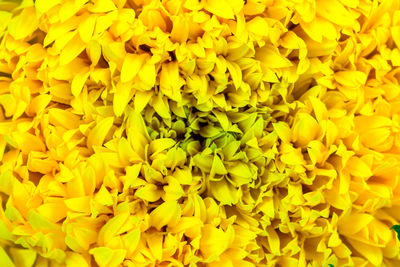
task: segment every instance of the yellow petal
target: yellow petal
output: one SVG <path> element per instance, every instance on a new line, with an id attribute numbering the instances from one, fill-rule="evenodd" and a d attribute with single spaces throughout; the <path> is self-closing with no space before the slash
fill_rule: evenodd
<path id="1" fill-rule="evenodd" d="M 127 53 L 124 59 L 123 66 L 122 64 L 121 74 L 120 78 L 122 83 L 124 83 L 133 80 L 139 72 L 147 56 L 142 54 L 142 55 Z"/>
<path id="2" fill-rule="evenodd" d="M 36 156 L 32 151 L 28 157 L 28 161 L 27 165 L 29 171 L 42 173 L 43 174 L 51 173 L 55 170 L 56 170 L 58 166 L 57 162 L 53 159 L 47 157 L 43 158 L 36 157 Z"/>
<path id="3" fill-rule="evenodd" d="M 148 92 L 136 91 L 134 97 L 134 106 L 136 111 L 140 112 L 146 107 L 153 95 L 153 92 Z"/>
<path id="4" fill-rule="evenodd" d="M 113 117 L 109 117 L 101 120 L 89 133 L 87 139 L 87 146 L 90 148 L 94 146 L 102 146 L 105 138 L 113 125 L 114 119 Z"/>
<path id="5" fill-rule="evenodd" d="M 51 203 L 47 203 L 43 204 L 37 208 L 38 213 L 52 222 L 57 222 L 67 216 L 67 208 L 64 203 L 60 201 L 60 202 Z"/>
<path id="6" fill-rule="evenodd" d="M 291 140 L 291 132 L 289 127 L 286 123 L 282 122 L 276 122 L 278 123 L 273 123 L 273 126 L 275 131 L 278 135 L 280 139 L 284 142 L 289 143 Z"/>
<path id="7" fill-rule="evenodd" d="M 155 110 L 161 117 L 165 119 L 169 119 L 171 115 L 170 112 L 168 101 L 167 97 L 164 96 L 164 97 L 160 94 L 156 95 L 158 96 L 153 97 L 152 102 L 152 104 Z"/>
<path id="8" fill-rule="evenodd" d="M 320 127 L 315 119 L 310 115 L 306 113 L 298 113 L 298 118 L 294 124 L 292 131 L 293 136 L 293 140 L 301 146 L 303 146 L 307 145 L 310 141 L 315 139 L 319 136 L 320 132 Z"/>
<path id="9" fill-rule="evenodd" d="M 234 19 L 234 15 L 235 15 L 232 9 L 232 8 L 227 0 L 208 0 L 204 2 L 204 9 L 220 17 L 228 19 Z"/>
<path id="10" fill-rule="evenodd" d="M 82 255 L 78 253 L 70 252 L 68 250 L 66 260 L 66 267 L 72 267 L 76 266 L 89 267 L 89 265 L 88 263 Z"/>
<path id="11" fill-rule="evenodd" d="M 193 44 L 189 44 L 187 47 L 196 57 L 200 58 L 204 58 L 206 56 L 204 47 L 197 43 L 191 43 Z M 207 64 L 206 62 L 205 64 Z"/>
<path id="12" fill-rule="evenodd" d="M 384 144 L 392 134 L 391 130 L 388 128 L 375 128 L 377 129 L 373 129 L 366 131 L 364 131 L 360 137 L 360 141 L 367 147 L 375 149 L 379 146 Z"/>
<path id="13" fill-rule="evenodd" d="M 113 250 L 109 248 L 105 247 L 97 247 L 90 250 L 89 253 L 94 256 L 95 260 L 99 266 L 107 266 L 110 261 L 112 260 L 113 254 Z"/>
<path id="14" fill-rule="evenodd" d="M 344 218 L 339 220 L 338 225 L 339 232 L 344 235 L 348 235 L 349 236 L 357 233 L 366 227 L 374 220 L 374 217 L 369 214 L 365 213 L 354 213 L 350 215 L 345 217 Z"/>
<path id="15" fill-rule="evenodd" d="M 333 144 L 338 136 L 338 130 L 337 126 L 331 121 L 329 120 L 327 121 L 326 130 L 326 146 L 329 147 Z"/>
<path id="16" fill-rule="evenodd" d="M 358 71 L 338 71 L 340 72 L 335 72 L 334 76 L 336 81 L 341 84 L 348 87 L 356 87 L 366 83 L 367 77 L 367 76 L 364 72 Z"/>
<path id="17" fill-rule="evenodd" d="M 357 157 L 354 156 L 350 158 L 347 163 L 346 168 L 352 175 L 360 177 L 367 178 L 373 175 L 373 174 L 369 166 L 361 159 Z"/>
<path id="18" fill-rule="evenodd" d="M 59 225 L 52 223 L 48 220 L 36 212 L 32 210 L 30 210 L 27 215 L 28 217 L 28 221 L 30 225 L 33 229 L 37 230 L 42 229 L 40 230 L 52 231 L 50 230 L 57 231 L 61 230 Z"/>
<path id="19" fill-rule="evenodd" d="M 26 204 L 28 202 L 29 198 L 29 193 L 24 185 L 16 179 L 12 179 L 14 180 L 11 180 L 12 184 L 12 197 L 14 202 L 14 206 L 18 209 L 19 212 L 25 216 L 28 210 L 28 208 Z"/>
<path id="20" fill-rule="evenodd" d="M 151 89 L 155 84 L 156 78 L 156 70 L 154 65 L 152 64 L 146 64 L 148 63 L 144 64 L 138 74 L 140 81 L 140 83 L 138 83 L 139 88 L 146 91 Z"/>
<path id="21" fill-rule="evenodd" d="M 12 15 L 11 13 L 4 10 L 3 10 L 1 11 L 0 12 L 0 25 L 3 25 L 1 26 L 0 27 L 0 32 L 4 32 L 4 31 L 8 26 L 10 19 L 11 21 Z"/>
<path id="22" fill-rule="evenodd" d="M 55 6 L 61 3 L 61 0 L 50 1 L 44 0 L 38 0 L 36 1 L 35 2 L 36 11 L 37 9 L 41 14 L 45 13 L 49 10 L 53 8 Z"/>
<path id="23" fill-rule="evenodd" d="M 242 72 L 239 66 L 235 62 L 231 62 L 227 61 L 226 64 L 234 84 L 235 88 L 239 88 L 241 86 L 242 82 Z"/>
<path id="24" fill-rule="evenodd" d="M 354 119 L 355 130 L 360 133 L 362 133 L 370 129 L 386 127 L 391 127 L 393 123 L 391 119 L 383 116 L 356 116 Z"/>
<path id="25" fill-rule="evenodd" d="M 49 89 L 52 96 L 52 100 L 58 102 L 66 104 L 71 102 L 70 101 L 73 97 L 71 93 L 70 86 L 68 83 L 61 83 L 54 86 L 51 86 Z"/>
<path id="26" fill-rule="evenodd" d="M 42 152 L 46 151 L 46 149 L 45 145 L 42 140 L 38 137 L 29 133 L 25 133 L 13 132 L 12 136 L 14 140 L 22 151 L 23 153 L 27 154 L 31 151 L 42 151 Z"/>
<path id="27" fill-rule="evenodd" d="M 176 168 L 174 173 L 173 176 L 178 180 L 180 184 L 184 185 L 188 185 L 191 184 L 193 178 L 191 173 L 187 167 L 185 167 L 182 169 Z"/>
<path id="28" fill-rule="evenodd" d="M 78 28 L 78 32 L 80 37 L 83 42 L 88 43 L 91 39 L 92 38 L 95 27 L 95 25 L 97 17 L 95 16 L 89 16 L 79 24 Z"/>
<path id="29" fill-rule="evenodd" d="M 260 14 L 264 11 L 266 7 L 266 3 L 257 2 L 249 1 L 244 5 L 244 6 L 243 10 L 245 15 L 256 15 Z"/>
<path id="30" fill-rule="evenodd" d="M 268 227 L 267 229 L 268 237 L 268 241 L 270 248 L 271 252 L 275 255 L 280 255 L 280 239 L 278 235 L 275 230 L 271 227 Z"/>
<path id="31" fill-rule="evenodd" d="M 154 202 L 161 198 L 161 192 L 156 185 L 148 183 L 143 187 L 140 188 L 136 190 L 135 195 L 136 196 L 142 199 L 150 202 Z"/>
<path id="32" fill-rule="evenodd" d="M 381 248 L 372 246 L 353 239 L 348 239 L 348 241 L 352 247 L 368 260 L 371 263 L 375 266 L 382 266 L 383 257 L 382 250 Z"/>
<path id="33" fill-rule="evenodd" d="M 97 193 L 95 197 L 95 200 L 101 204 L 105 206 L 112 206 L 114 202 L 112 197 L 111 195 L 104 185 L 103 185 Z"/>
<path id="34" fill-rule="evenodd" d="M 130 232 L 123 236 L 123 240 L 125 244 L 125 246 L 127 253 L 127 257 L 129 257 L 136 249 L 139 243 L 141 235 L 140 229 L 134 229 L 130 231 L 128 231 Z"/>
<path id="35" fill-rule="evenodd" d="M 229 120 L 226 114 L 226 113 L 221 112 L 217 111 L 213 111 L 214 116 L 215 115 L 224 131 L 228 131 L 230 124 Z"/>
<path id="36" fill-rule="evenodd" d="M 136 188 L 138 187 L 147 184 L 141 179 L 137 179 L 139 175 L 139 173 L 142 167 L 142 165 L 140 162 L 139 164 L 135 164 L 126 167 L 126 175 L 125 180 L 122 181 L 124 186 L 123 189 L 123 191 L 125 191 L 130 188 Z"/>
<path id="37" fill-rule="evenodd" d="M 164 162 L 165 167 L 172 168 L 170 169 L 175 169 L 175 167 L 184 165 L 186 163 L 187 159 L 187 155 L 185 151 L 181 148 L 176 146 L 172 148 L 167 152 L 165 161 Z M 164 160 L 159 159 L 162 161 Z"/>
<path id="38" fill-rule="evenodd" d="M 79 197 L 67 199 L 65 201 L 66 206 L 71 210 L 74 211 L 78 212 L 89 213 L 90 211 L 90 198 L 89 196 L 85 196 L 83 197 Z"/>
<path id="39" fill-rule="evenodd" d="M 348 11 L 339 1 L 335 0 L 331 1 L 332 0 L 324 0 L 316 2 L 316 10 L 317 14 L 339 25 L 344 26 L 354 26 L 355 22 L 355 18 L 353 14 Z"/>
<path id="40" fill-rule="evenodd" d="M 150 143 L 149 149 L 149 151 L 151 154 L 155 154 L 160 153 L 160 152 L 170 148 L 176 144 L 176 143 L 173 139 L 169 138 L 162 138 L 154 140 Z"/>
<path id="41" fill-rule="evenodd" d="M 127 82 L 128 83 L 118 83 L 116 86 L 116 91 L 114 95 L 113 106 L 114 114 L 118 117 L 122 115 L 126 107 L 131 100 L 134 94 L 134 91 L 131 83 Z"/>
<path id="42" fill-rule="evenodd" d="M 181 217 L 179 222 L 176 226 L 169 228 L 170 232 L 173 233 L 182 233 L 184 232 L 186 236 L 189 236 L 190 238 L 194 238 L 201 235 L 201 228 L 203 224 L 203 223 L 199 218 L 195 217 Z"/>
<path id="43" fill-rule="evenodd" d="M 312 140 L 308 145 L 307 150 L 311 160 L 314 163 L 312 164 L 320 163 L 322 162 L 325 150 L 325 147 L 322 142 L 321 142 L 317 140 Z"/>
<path id="44" fill-rule="evenodd" d="M 335 40 L 337 36 L 337 31 L 335 27 L 331 22 L 324 18 L 318 17 L 317 17 L 309 22 L 307 22 L 301 23 L 301 25 L 304 30 L 310 38 L 317 42 L 322 43 L 323 41 L 323 37 L 325 37 L 329 40 Z"/>
<path id="45" fill-rule="evenodd" d="M 60 20 L 61 22 L 65 22 L 72 17 L 77 13 L 80 7 L 81 6 L 76 5 L 77 1 L 71 2 L 73 1 L 67 1 L 62 4 L 59 10 L 59 14 Z"/>
<path id="46" fill-rule="evenodd" d="M 9 94 L 5 94 L 0 96 L 0 103 L 4 109 L 5 111 L 5 115 L 8 117 L 14 116 L 12 115 L 15 114 L 17 107 L 17 100 L 13 95 Z"/>
<path id="47" fill-rule="evenodd" d="M 127 124 L 126 128 L 128 140 L 132 146 L 135 152 L 143 159 L 145 158 L 144 153 L 144 148 L 149 142 L 151 140 L 149 136 L 141 114 L 136 111 L 131 111 L 129 115 L 128 116 Z"/>
<path id="48" fill-rule="evenodd" d="M 100 16 L 97 18 L 94 33 L 93 35 L 96 37 L 102 36 L 105 32 L 109 30 L 110 26 L 112 26 L 114 22 L 118 20 L 118 12 L 114 11 L 110 12 L 109 12 L 104 15 Z M 118 50 L 116 54 L 113 55 L 118 57 L 118 59 L 123 60 L 123 56 L 124 56 L 126 52 L 124 48 L 124 43 L 120 42 L 112 42 L 111 45 L 105 45 L 104 48 L 108 50 L 105 54 L 107 53 L 108 56 L 112 56 L 110 55 L 113 54 L 113 50 L 117 49 Z M 121 63 L 123 62 L 118 62 L 118 66 L 121 67 L 119 63 L 123 64 Z M 114 58 L 112 57 L 106 57 L 109 58 Z"/>
<path id="49" fill-rule="evenodd" d="M 116 249 L 114 250 L 110 248 L 106 247 L 95 247 L 90 250 L 89 253 L 94 256 L 94 258 L 97 264 L 101 267 L 115 267 L 120 266 L 124 259 L 126 254 L 126 251 L 122 249 Z"/>
<path id="50" fill-rule="evenodd" d="M 308 37 L 303 37 L 304 40 L 307 45 L 308 53 L 308 57 L 312 58 L 313 57 L 328 55 L 332 54 L 332 53 L 338 45 L 336 40 L 331 40 L 327 39 L 322 42 L 315 41 L 307 36 Z"/>
<path id="51" fill-rule="evenodd" d="M 163 236 L 164 235 L 155 233 L 150 235 L 149 235 L 146 241 L 147 241 L 147 244 L 150 249 L 150 251 L 156 260 L 161 260 L 163 255 Z"/>
<path id="52" fill-rule="evenodd" d="M 116 215 L 109 220 L 107 222 L 101 229 L 98 236 L 98 243 L 101 245 L 107 245 L 111 241 L 114 236 L 121 234 L 124 230 L 124 225 L 126 225 L 129 217 L 130 216 L 128 212 L 124 212 L 117 215 Z"/>
<path id="53" fill-rule="evenodd" d="M 282 56 L 276 48 L 269 45 L 267 45 L 259 49 L 258 47 L 256 50 L 256 54 L 255 58 L 261 62 L 261 65 L 266 67 L 267 68 L 282 68 L 289 67 L 293 65 L 288 59 Z"/>
<path id="54" fill-rule="evenodd" d="M 330 247 L 335 247 L 339 246 L 342 242 L 342 240 L 341 240 L 337 231 L 334 231 L 329 238 L 328 245 Z"/>
<path id="55" fill-rule="evenodd" d="M 14 263 L 12 261 L 9 257 L 8 255 L 3 248 L 4 247 L 0 247 L 0 265 L 3 266 L 11 267 L 15 267 Z"/>
<path id="56" fill-rule="evenodd" d="M 167 26 L 166 22 L 160 11 L 153 9 L 148 9 L 143 11 L 139 14 L 139 18 L 149 29 L 154 30 L 155 26 L 166 32 Z"/>
<path id="57" fill-rule="evenodd" d="M 176 62 L 170 62 L 172 63 L 163 64 L 162 69 L 160 75 L 160 91 L 165 95 L 174 100 L 179 102 L 181 99 L 180 90 L 181 84 L 182 86 L 181 81 L 179 73 L 178 63 Z"/>
<path id="58" fill-rule="evenodd" d="M 83 89 L 86 82 L 89 76 L 89 72 L 81 72 L 74 76 L 74 77 L 71 84 L 71 91 L 72 95 L 77 96 L 80 94 Z"/>
<path id="59" fill-rule="evenodd" d="M 9 22 L 8 27 L 10 35 L 14 37 L 17 40 L 23 39 L 29 36 L 30 35 L 37 29 L 39 22 L 36 16 L 36 12 L 34 7 L 26 7 L 28 8 L 24 8 L 20 14 L 16 16 Z"/>
<path id="60" fill-rule="evenodd" d="M 257 17 L 254 18 L 246 23 L 246 28 L 247 26 L 248 31 L 256 35 L 267 36 L 268 36 L 269 30 L 269 26 L 265 19 L 262 18 L 257 16 Z"/>
<path id="61" fill-rule="evenodd" d="M 169 201 L 165 202 L 160 205 L 150 213 L 150 224 L 156 228 L 158 230 L 159 230 L 164 226 L 169 225 L 167 226 L 171 227 L 175 226 L 178 223 L 181 216 L 181 209 L 179 205 L 176 201 Z"/>
<path id="62" fill-rule="evenodd" d="M 75 36 L 76 32 L 72 31 L 76 26 L 77 22 L 73 22 L 75 23 L 71 23 L 72 25 L 64 23 L 58 24 L 54 24 L 49 30 L 43 42 L 43 46 L 45 47 L 49 46 L 53 41 L 54 43 L 54 47 L 61 49 L 64 48 L 67 43 Z"/>
<path id="63" fill-rule="evenodd" d="M 397 48 L 396 48 L 392 50 L 391 57 L 392 65 L 396 67 L 400 66 L 400 50 Z"/>
<path id="64" fill-rule="evenodd" d="M 300 150 L 293 150 L 288 153 L 283 154 L 281 157 L 281 161 L 286 164 L 291 165 L 301 165 L 305 163 L 303 156 Z"/>
<path id="65" fill-rule="evenodd" d="M 26 249 L 10 248 L 10 254 L 11 254 L 15 265 L 18 266 L 25 267 L 29 267 L 34 266 L 35 261 L 37 257 L 37 255 L 36 251 L 30 249 Z"/>
<path id="66" fill-rule="evenodd" d="M 184 194 L 185 193 L 177 179 L 171 176 L 169 176 L 165 179 L 168 183 L 169 184 L 163 187 L 165 194 L 164 198 L 163 196 L 164 201 L 170 201 L 177 200 L 183 196 Z"/>
<path id="67" fill-rule="evenodd" d="M 319 99 L 315 97 L 310 97 L 309 99 L 312 105 L 317 121 L 321 123 L 322 121 L 327 119 L 328 117 L 328 112 L 326 107 L 324 103 Z"/>
<path id="68" fill-rule="evenodd" d="M 116 9 L 116 7 L 112 0 L 98 0 L 93 3 L 93 5 L 90 5 L 88 9 L 92 12 L 95 13 L 105 13 Z"/>
<path id="69" fill-rule="evenodd" d="M 171 33 L 171 39 L 173 42 L 177 42 L 184 43 L 187 41 L 189 34 L 189 27 L 190 25 L 188 21 L 184 17 L 178 16 L 174 16 L 170 18 L 172 19 L 173 27 Z"/>
<path id="70" fill-rule="evenodd" d="M 85 48 L 85 43 L 81 40 L 80 36 L 76 34 L 74 38 L 71 39 L 68 43 L 62 50 L 60 56 L 60 65 L 65 65 L 69 63 L 75 59 Z"/>
<path id="71" fill-rule="evenodd" d="M 393 40 L 398 48 L 399 46 L 400 48 L 400 27 L 399 25 L 397 26 L 391 27 L 391 32 Z"/>
<path id="72" fill-rule="evenodd" d="M 222 254 L 228 247 L 231 241 L 229 233 L 225 232 L 221 229 L 215 227 L 209 224 L 205 224 L 202 230 L 202 236 L 200 240 L 200 251 L 206 260 L 212 256 L 218 256 Z"/>
<path id="73" fill-rule="evenodd" d="M 224 164 L 218 155 L 216 154 L 214 157 L 210 173 L 210 176 L 213 176 L 214 174 L 223 175 L 227 174 L 228 172 L 225 167 Z"/>
<path id="74" fill-rule="evenodd" d="M 41 94 L 32 99 L 32 100 L 29 107 L 29 113 L 34 114 L 36 115 L 40 113 L 47 107 L 50 102 L 52 98 L 52 96 L 47 94 Z"/>
<path id="75" fill-rule="evenodd" d="M 242 9 L 244 5 L 244 2 L 240 0 L 232 0 L 228 1 L 228 2 L 232 9 L 234 13 L 234 14 L 238 14 Z"/>
<path id="76" fill-rule="evenodd" d="M 14 238 L 11 232 L 4 223 L 3 221 L 0 221 L 0 236 L 3 240 L 7 240 L 12 241 Z M 16 221 L 19 219 L 13 218 L 9 215 L 10 214 L 5 213 L 7 219 L 14 220 L 12 221 Z M 19 214 L 20 219 L 18 220 L 23 220 L 21 215 Z M 12 209 L 16 210 L 15 208 Z"/>
<path id="77" fill-rule="evenodd" d="M 46 53 L 46 51 L 43 47 L 42 45 L 37 43 L 38 44 L 31 45 L 28 52 L 27 53 L 27 61 L 30 62 L 36 62 L 41 61 L 44 57 Z"/>
<path id="78" fill-rule="evenodd" d="M 94 66 L 98 63 L 101 56 L 101 47 L 99 43 L 95 40 L 90 40 L 87 45 L 86 50 L 86 52 L 89 58 Z M 105 82 L 104 78 L 103 81 Z M 93 76 L 93 73 L 92 74 Z"/>
<path id="79" fill-rule="evenodd" d="M 134 151 L 129 143 L 126 138 L 121 138 L 118 145 L 118 154 L 121 161 L 127 165 L 130 165 L 128 164 L 134 162 L 138 163 L 143 161 L 142 160 L 138 154 Z"/>
<path id="80" fill-rule="evenodd" d="M 238 194 L 237 189 L 235 188 L 229 183 L 223 179 L 223 180 L 216 182 L 211 181 L 210 183 L 211 191 L 214 197 L 219 201 L 220 201 L 221 205 L 231 205 L 237 203 L 239 197 Z"/>
<path id="81" fill-rule="evenodd" d="M 254 174 L 250 170 L 249 166 L 244 163 L 238 162 L 238 163 L 232 166 L 228 166 L 227 169 L 230 176 L 233 182 L 236 183 L 236 186 L 240 186 L 242 185 L 251 183 L 252 179 L 254 178 Z"/>

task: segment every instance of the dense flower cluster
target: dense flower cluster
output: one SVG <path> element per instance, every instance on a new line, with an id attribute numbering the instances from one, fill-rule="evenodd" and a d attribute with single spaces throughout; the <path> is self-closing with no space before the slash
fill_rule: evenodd
<path id="1" fill-rule="evenodd" d="M 201 266 L 400 266 L 399 242 L 390 227 L 400 221 L 400 0 L 55 0 L 0 1 L 0 108 L 0 261 L 1 266 Z"/>

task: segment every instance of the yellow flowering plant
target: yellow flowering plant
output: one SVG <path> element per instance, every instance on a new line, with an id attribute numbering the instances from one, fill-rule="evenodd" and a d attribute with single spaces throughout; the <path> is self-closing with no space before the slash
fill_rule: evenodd
<path id="1" fill-rule="evenodd" d="M 400 218 L 400 0 L 0 0 L 0 218 L 0 267 L 65 266 L 70 267 L 101 266 L 228 266 L 305 266 L 400 266 L 400 242 L 396 237 Z"/>

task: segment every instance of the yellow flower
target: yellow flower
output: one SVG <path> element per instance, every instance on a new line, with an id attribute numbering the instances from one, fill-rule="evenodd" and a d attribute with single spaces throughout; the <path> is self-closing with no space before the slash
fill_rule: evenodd
<path id="1" fill-rule="evenodd" d="M 0 209 L 0 266 L 90 266 L 94 264 L 101 266 L 274 266 L 396 266 L 400 264 L 399 243 L 390 227 L 400 221 L 399 155 L 400 150 L 399 87 L 398 75 L 400 35 L 400 1 L 369 2 L 342 0 L 247 0 L 173 0 L 13 1 L 0 2 L 0 197 L 3 203 Z"/>

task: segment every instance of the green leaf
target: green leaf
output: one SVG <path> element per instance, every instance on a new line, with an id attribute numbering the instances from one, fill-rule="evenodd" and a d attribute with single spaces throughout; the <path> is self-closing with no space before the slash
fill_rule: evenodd
<path id="1" fill-rule="evenodd" d="M 400 225 L 394 225 L 389 229 L 391 229 L 395 230 L 397 234 L 397 237 L 400 241 Z"/>

